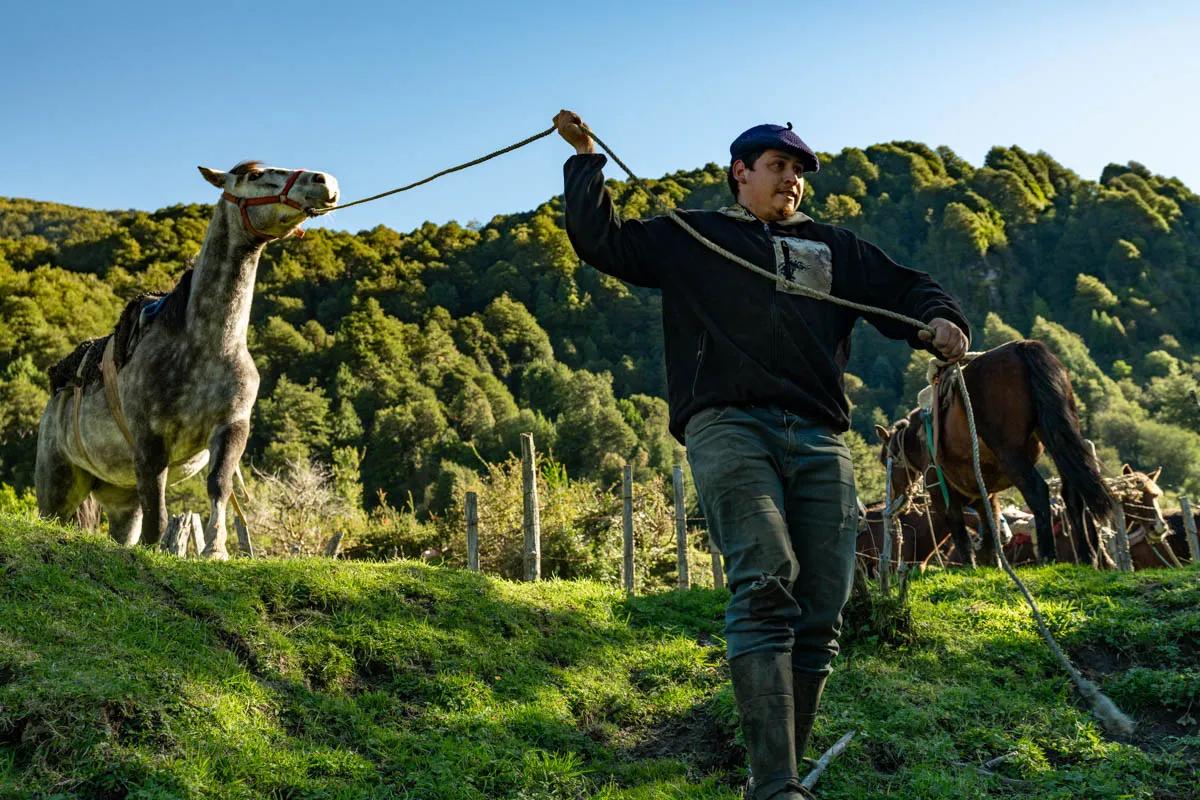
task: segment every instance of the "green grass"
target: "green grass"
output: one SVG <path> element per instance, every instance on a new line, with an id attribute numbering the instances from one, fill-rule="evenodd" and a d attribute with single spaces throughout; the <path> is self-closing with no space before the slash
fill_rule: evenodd
<path id="1" fill-rule="evenodd" d="M 118 548 L 98 538 L 12 517 L 0 517 L 0 797 L 121 798 L 475 798 L 736 799 L 743 760 L 720 638 L 724 593 L 700 590 L 626 599 L 618 589 L 589 582 L 510 583 L 409 562 L 375 564 L 309 559 L 202 563 Z M 1083 669 L 1143 724 L 1135 742 L 1114 742 L 1104 737 L 1045 651 L 1022 605 L 998 571 L 927 575 L 911 583 L 915 642 L 899 648 L 879 643 L 867 631 L 851 632 L 814 735 L 820 749 L 853 727 L 860 734 L 820 782 L 822 798 L 905 797 L 1194 798 L 1200 769 L 1200 651 L 1200 574 L 1195 569 L 1118 575 L 1057 566 L 1024 572 L 1057 633 Z M 1019 785 L 983 775 L 970 766 L 1015 751 L 998 771 Z"/>

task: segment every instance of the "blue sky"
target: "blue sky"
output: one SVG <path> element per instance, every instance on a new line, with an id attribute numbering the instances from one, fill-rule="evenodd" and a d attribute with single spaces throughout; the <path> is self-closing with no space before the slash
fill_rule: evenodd
<path id="1" fill-rule="evenodd" d="M 0 196 L 30 197 L 89 207 L 153 209 L 178 202 L 212 202 L 216 194 L 195 171 L 196 164 L 226 168 L 245 157 L 332 172 L 349 200 L 415 180 L 542 130 L 559 107 L 574 108 L 636 170 L 648 176 L 726 159 L 729 140 L 746 127 L 765 121 L 791 121 L 810 145 L 825 152 L 902 138 L 949 146 L 975 164 L 996 144 L 1046 151 L 1087 178 L 1097 178 L 1106 162 L 1136 160 L 1199 189 L 1200 3 L 1016 2 L 975 7 L 963 3 L 781 2 L 436 3 L 275 3 L 5 2 L 3 7 L 6 77 L 0 84 Z M 571 150 L 557 137 L 414 191 L 337 214 L 319 223 L 356 231 L 381 223 L 407 231 L 426 220 L 464 222 L 533 207 L 561 190 L 561 164 Z"/>

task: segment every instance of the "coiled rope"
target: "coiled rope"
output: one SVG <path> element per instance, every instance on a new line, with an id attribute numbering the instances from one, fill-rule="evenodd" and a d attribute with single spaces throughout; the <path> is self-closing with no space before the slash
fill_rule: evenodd
<path id="1" fill-rule="evenodd" d="M 960 364 L 953 366 L 952 380 L 957 381 L 964 403 L 972 447 L 972 463 L 993 544 L 1003 569 L 1019 590 L 1029 607 L 1039 632 L 1054 656 L 1069 676 L 1079 692 L 1091 705 L 1092 712 L 1111 734 L 1130 736 L 1136 725 L 1095 684 L 1080 673 L 1054 638 L 1036 601 L 1005 556 L 981 469 L 978 437 L 972 407 Z M 932 335 L 934 331 L 931 326 L 917 319 L 889 310 L 847 300 L 800 284 L 774 272 L 765 269 L 723 248 L 704 237 L 669 207 L 590 129 L 583 125 L 587 133 L 649 198 L 665 210 L 665 214 L 700 244 L 730 261 L 758 275 L 783 284 L 791 291 L 815 299 L 830 302 L 865 313 L 881 316 L 905 323 Z M 309 215 L 317 216 L 334 210 L 373 201 L 426 184 L 442 176 L 474 166 L 527 145 L 555 132 L 556 128 L 552 126 L 546 130 L 476 159 L 441 171 L 419 181 L 342 205 L 312 210 Z"/>

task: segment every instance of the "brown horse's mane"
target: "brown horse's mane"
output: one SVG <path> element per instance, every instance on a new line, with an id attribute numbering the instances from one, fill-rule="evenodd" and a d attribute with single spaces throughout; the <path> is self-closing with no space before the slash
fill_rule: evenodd
<path id="1" fill-rule="evenodd" d="M 48 369 L 52 394 L 71 385 L 87 386 L 102 380 L 101 357 L 109 339 L 115 337 L 114 360 L 118 369 L 128 361 L 141 335 L 138 326 L 141 311 L 144 306 L 155 301 L 163 301 L 151 324 L 164 326 L 174 332 L 182 330 L 186 323 L 186 313 L 194 270 L 190 266 L 183 274 L 173 289 L 166 293 L 148 292 L 139 294 L 125 305 L 111 334 L 84 341 L 69 354 Z M 86 364 L 81 375 L 80 367 L 86 359 Z"/>

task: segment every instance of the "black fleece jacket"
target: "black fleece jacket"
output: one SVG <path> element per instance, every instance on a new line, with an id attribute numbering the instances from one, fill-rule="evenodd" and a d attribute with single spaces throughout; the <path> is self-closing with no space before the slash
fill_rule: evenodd
<path id="1" fill-rule="evenodd" d="M 842 432 L 849 428 L 849 405 L 844 392 L 843 372 L 850 355 L 850 334 L 859 312 L 788 291 L 785 285 L 755 274 L 704 247 L 667 216 L 624 221 L 616 214 L 602 175 L 605 155 L 575 155 L 564 164 L 566 230 L 579 257 L 591 266 L 634 285 L 661 289 L 671 432 L 682 443 L 687 422 L 696 412 L 713 405 L 777 405 Z M 876 247 L 843 228 L 817 223 L 801 213 L 782 223 L 764 224 L 738 205 L 721 211 L 677 211 L 703 237 L 772 272 L 843 298 L 895 311 L 928 322 L 937 317 L 947 318 L 969 335 L 969 326 L 958 304 L 928 274 L 901 266 Z M 862 315 L 884 335 L 933 352 L 911 326 L 875 315 Z"/>

